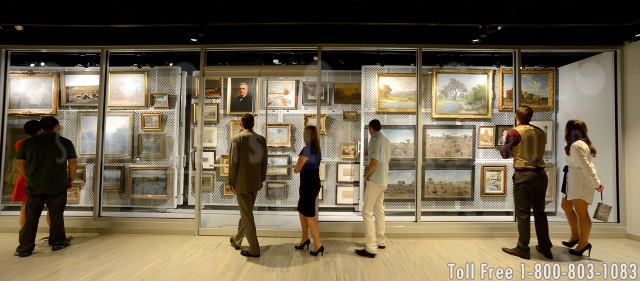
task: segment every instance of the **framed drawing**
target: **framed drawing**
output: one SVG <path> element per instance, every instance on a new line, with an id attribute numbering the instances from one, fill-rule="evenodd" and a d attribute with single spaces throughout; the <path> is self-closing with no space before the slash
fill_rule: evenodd
<path id="1" fill-rule="evenodd" d="M 227 114 L 257 113 L 258 101 L 258 92 L 256 89 L 256 78 L 250 77 L 236 77 L 232 78 L 228 78 L 227 89 Z"/>
<path id="2" fill-rule="evenodd" d="M 67 191 L 67 203 L 80 203 L 80 188 L 74 187 L 72 188 L 68 188 Z"/>
<path id="3" fill-rule="evenodd" d="M 507 182 L 507 165 L 484 165 L 484 163 L 481 167 L 481 196 L 506 196 Z"/>
<path id="4" fill-rule="evenodd" d="M 360 181 L 360 164 L 356 163 L 338 162 L 336 165 L 337 172 L 336 173 L 336 182 L 341 183 L 352 183 Z"/>
<path id="5" fill-rule="evenodd" d="M 129 166 L 128 180 L 129 192 L 129 197 L 133 199 L 169 199 L 171 192 L 170 188 L 171 184 L 170 166 L 135 166 Z"/>
<path id="6" fill-rule="evenodd" d="M 204 110 L 204 123 L 207 124 L 218 124 L 219 122 L 219 116 L 220 104 L 218 103 L 205 103 Z M 200 108 L 197 104 L 193 104 L 193 120 L 194 124 L 196 124 L 200 117 Z"/>
<path id="7" fill-rule="evenodd" d="M 60 96 L 62 106 L 98 106 L 98 101 L 100 81 L 100 76 L 99 72 L 92 71 L 94 72 L 64 72 L 60 74 L 61 93 Z"/>
<path id="8" fill-rule="evenodd" d="M 322 114 L 320 118 L 320 125 L 316 124 L 316 114 L 305 114 L 304 124 L 305 128 L 308 126 L 316 126 L 320 135 L 321 133 L 322 135 L 326 134 L 326 114 Z"/>
<path id="9" fill-rule="evenodd" d="M 357 203 L 358 197 L 356 193 L 356 189 L 357 190 L 355 186 L 346 186 L 338 185 L 340 186 L 336 186 L 336 205 L 352 205 Z"/>
<path id="10" fill-rule="evenodd" d="M 495 134 L 496 137 L 495 142 L 496 140 L 495 146 L 499 148 L 500 148 L 505 144 L 506 138 L 508 131 L 512 129 L 514 127 L 511 125 L 496 125 L 496 129 Z"/>
<path id="11" fill-rule="evenodd" d="M 86 181 L 87 175 L 86 168 L 86 164 L 77 164 L 76 170 L 73 183 L 85 183 Z"/>
<path id="12" fill-rule="evenodd" d="M 356 142 L 341 142 L 340 145 L 340 158 L 347 159 L 357 159 L 358 157 L 358 143 Z"/>
<path id="13" fill-rule="evenodd" d="M 213 170 L 215 169 L 215 165 L 214 167 L 216 157 L 215 156 L 215 150 L 211 150 L 213 151 L 203 151 L 202 161 L 202 165 L 203 171 L 208 170 Z"/>
<path id="14" fill-rule="evenodd" d="M 535 111 L 554 111 L 554 80 L 555 70 L 551 68 L 525 68 L 520 71 L 521 79 L 521 89 L 522 93 L 521 100 L 521 105 L 529 106 Z M 502 111 L 509 111 L 513 110 L 514 104 L 513 91 L 514 83 L 513 68 L 500 68 L 498 76 L 498 109 Z"/>
<path id="15" fill-rule="evenodd" d="M 319 177 L 321 181 L 326 181 L 326 163 L 325 161 L 321 161 L 320 163 L 319 172 Z"/>
<path id="16" fill-rule="evenodd" d="M 396 160 L 415 159 L 415 140 L 416 132 L 415 130 L 416 126 L 412 125 L 387 125 L 382 127 L 381 133 L 388 138 L 391 143 L 392 153 L 391 160 Z M 364 132 L 364 157 L 369 157 L 368 150 L 369 137 L 368 129 L 368 125 L 365 125 Z"/>
<path id="17" fill-rule="evenodd" d="M 169 108 L 169 98 L 168 93 L 151 93 L 150 95 L 151 107 L 156 108 Z"/>
<path id="18" fill-rule="evenodd" d="M 166 144 L 165 140 L 166 138 L 164 134 L 138 134 L 138 158 L 143 159 L 166 159 Z"/>
<path id="19" fill-rule="evenodd" d="M 268 123 L 265 127 L 265 135 L 268 147 L 291 147 L 291 130 L 292 128 L 291 124 L 283 123 Z"/>
<path id="20" fill-rule="evenodd" d="M 387 188 L 384 193 L 384 201 L 390 202 L 393 201 L 414 201 L 416 196 L 416 184 L 415 186 L 416 172 L 415 167 L 401 167 L 396 166 L 389 169 L 388 178 L 388 184 Z"/>
<path id="21" fill-rule="evenodd" d="M 548 177 L 548 184 L 546 193 L 545 197 L 545 201 L 547 204 L 555 201 L 556 200 L 557 192 L 557 166 L 554 164 L 545 164 L 545 171 Z"/>
<path id="22" fill-rule="evenodd" d="M 124 166 L 104 166 L 102 184 L 103 192 L 116 193 L 124 193 Z"/>
<path id="23" fill-rule="evenodd" d="M 132 156 L 133 132 L 133 113 L 107 112 L 105 121 L 104 142 L 104 146 L 103 150 L 105 157 L 118 158 L 129 158 Z M 78 156 L 91 157 L 95 157 L 96 153 L 97 121 L 97 112 L 78 112 L 78 123 L 76 148 Z"/>
<path id="24" fill-rule="evenodd" d="M 428 166 L 423 172 L 422 200 L 442 200 L 465 201 L 472 201 L 474 198 L 474 166 Z"/>
<path id="25" fill-rule="evenodd" d="M 205 77 L 205 82 L 204 86 L 205 98 L 210 99 L 218 99 L 222 98 L 222 78 L 212 77 Z M 197 94 L 196 97 L 198 97 Z M 199 89 L 199 84 L 198 87 Z"/>
<path id="26" fill-rule="evenodd" d="M 344 112 L 343 110 L 343 121 L 350 122 L 356 122 L 357 120 L 357 111 L 349 111 L 345 110 Z"/>
<path id="27" fill-rule="evenodd" d="M 225 177 L 229 175 L 229 166 L 228 168 L 229 162 L 229 155 L 227 154 L 222 154 L 224 155 L 220 155 L 220 159 L 219 164 L 224 165 L 228 165 L 225 167 L 220 167 L 220 176 L 225 176 Z"/>
<path id="28" fill-rule="evenodd" d="M 202 192 L 214 192 L 214 175 L 212 174 L 202 174 Z"/>
<path id="29" fill-rule="evenodd" d="M 334 83 L 334 104 L 361 104 L 361 83 Z"/>
<path id="30" fill-rule="evenodd" d="M 269 199 L 286 199 L 287 197 L 287 182 L 283 181 L 267 181 L 265 182 L 266 186 L 266 198 Z"/>
<path id="31" fill-rule="evenodd" d="M 297 80 L 267 80 L 267 105 L 269 109 L 296 109 L 297 91 Z"/>
<path id="32" fill-rule="evenodd" d="M 287 167 L 282 167 L 290 164 L 290 155 L 268 155 L 267 176 L 288 176 L 291 170 Z"/>
<path id="33" fill-rule="evenodd" d="M 141 130 L 144 131 L 161 131 L 162 129 L 162 114 L 160 113 L 141 113 Z"/>
<path id="34" fill-rule="evenodd" d="M 424 138 L 425 142 L 424 149 L 424 158 L 431 160 L 454 160 L 473 161 L 475 158 L 475 134 L 476 128 L 472 125 L 424 125 Z"/>
<path id="35" fill-rule="evenodd" d="M 124 108 L 143 108 L 147 107 L 147 71 L 110 71 L 108 77 L 109 84 L 107 96 L 107 107 Z"/>
<path id="36" fill-rule="evenodd" d="M 433 118 L 460 118 L 469 119 L 486 118 L 488 119 L 492 117 L 491 105 L 493 94 L 493 88 L 492 84 L 493 70 L 489 69 L 437 69 L 433 69 L 432 88 L 432 114 Z"/>
<path id="37" fill-rule="evenodd" d="M 398 112 L 415 113 L 417 105 L 417 81 L 415 73 L 377 73 L 377 93 L 376 112 Z"/>
<path id="38" fill-rule="evenodd" d="M 223 185 L 223 196 L 233 196 L 234 194 L 233 190 L 232 192 L 229 185 L 228 182 L 224 182 Z"/>
<path id="39" fill-rule="evenodd" d="M 317 82 L 303 82 L 303 86 L 302 105 L 316 106 L 317 101 Z M 320 105 L 323 106 L 330 105 L 329 94 L 329 82 L 322 82 L 322 91 L 320 99 Z"/>
<path id="40" fill-rule="evenodd" d="M 554 139 L 554 121 L 550 121 L 544 120 L 546 121 L 530 121 L 530 125 L 536 126 L 537 127 L 541 129 L 545 132 L 546 140 L 545 151 L 553 151 L 555 137 Z"/>
<path id="41" fill-rule="evenodd" d="M 9 77 L 7 95 L 7 102 L 8 104 L 7 115 L 56 115 L 58 107 L 58 76 L 57 72 L 10 72 Z"/>
<path id="42" fill-rule="evenodd" d="M 478 126 L 477 134 L 478 138 L 478 142 L 477 147 L 480 148 L 494 148 L 495 146 L 495 130 L 496 130 L 495 126 Z"/>
<path id="43" fill-rule="evenodd" d="M 196 142 L 201 139 L 202 139 L 202 144 L 203 148 L 207 149 L 207 148 L 211 149 L 217 147 L 217 131 L 218 133 L 217 127 L 203 127 L 203 133 L 204 131 L 202 138 L 200 138 L 200 134 L 198 130 L 194 130 L 194 141 Z"/>

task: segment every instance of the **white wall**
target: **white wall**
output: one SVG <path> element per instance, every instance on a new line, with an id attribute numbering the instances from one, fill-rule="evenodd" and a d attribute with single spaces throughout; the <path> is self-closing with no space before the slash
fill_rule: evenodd
<path id="1" fill-rule="evenodd" d="M 615 107 L 615 85 L 614 52 L 605 52 L 559 68 L 559 80 L 556 140 L 557 162 L 560 171 L 566 163 L 564 149 L 565 144 L 564 137 L 564 127 L 569 119 L 579 119 L 586 122 L 590 139 L 597 150 L 597 156 L 593 160 L 600 179 L 606 188 L 603 194 L 605 203 L 612 205 L 614 211 L 618 207 L 616 201 L 616 161 L 615 124 L 616 120 Z M 593 214 L 601 196 L 596 192 L 593 203 L 590 207 L 590 214 Z M 617 221 L 617 213 L 612 211 L 608 221 L 612 222 Z M 562 212 L 561 207 L 558 212 Z"/>
<path id="2" fill-rule="evenodd" d="M 640 204 L 637 203 L 640 198 L 640 191 L 637 186 L 640 182 L 640 122 L 640 97 L 639 93 L 640 89 L 640 41 L 624 46 L 623 51 L 622 74 L 623 100 L 622 104 L 623 122 L 624 158 L 624 171 L 622 181 L 625 188 L 625 196 L 621 199 L 626 201 L 626 212 L 627 232 L 633 235 L 640 236 Z"/>

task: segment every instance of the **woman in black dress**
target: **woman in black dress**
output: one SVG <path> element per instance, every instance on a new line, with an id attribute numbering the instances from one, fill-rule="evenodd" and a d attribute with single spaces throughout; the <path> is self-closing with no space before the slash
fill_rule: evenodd
<path id="1" fill-rule="evenodd" d="M 302 231 L 302 238 L 300 244 L 295 246 L 296 249 L 300 249 L 309 248 L 310 241 L 309 236 L 309 229 L 314 240 L 314 251 L 310 251 L 310 254 L 316 256 L 321 252 L 323 256 L 324 249 L 319 236 L 319 228 L 315 210 L 316 200 L 320 190 L 321 185 L 319 175 L 319 167 L 322 159 L 321 154 L 317 127 L 313 126 L 307 126 L 304 131 L 304 138 L 305 146 L 300 153 L 294 172 L 300 174 L 300 179 L 299 200 L 297 208 L 299 215 Z"/>

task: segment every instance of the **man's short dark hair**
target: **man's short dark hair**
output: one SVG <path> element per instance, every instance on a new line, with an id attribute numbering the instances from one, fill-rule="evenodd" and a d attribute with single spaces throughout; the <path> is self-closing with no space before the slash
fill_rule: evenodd
<path id="1" fill-rule="evenodd" d="M 377 132 L 381 130 L 382 126 L 379 120 L 375 119 L 374 119 L 369 122 L 369 127 L 373 129 L 373 130 Z"/>
<path id="2" fill-rule="evenodd" d="M 252 130 L 254 126 L 254 117 L 253 115 L 249 113 L 246 113 L 242 115 L 241 120 L 242 126 L 243 128 L 248 130 Z"/>
<path id="3" fill-rule="evenodd" d="M 24 133 L 30 136 L 34 136 L 38 134 L 41 129 L 41 126 L 39 121 L 37 120 L 30 120 L 26 122 L 23 127 L 24 131 Z"/>
<path id="4" fill-rule="evenodd" d="M 55 117 L 51 116 L 46 116 L 42 118 L 41 118 L 39 122 L 41 127 L 43 131 L 49 132 L 54 130 L 57 125 L 59 125 L 59 122 Z"/>

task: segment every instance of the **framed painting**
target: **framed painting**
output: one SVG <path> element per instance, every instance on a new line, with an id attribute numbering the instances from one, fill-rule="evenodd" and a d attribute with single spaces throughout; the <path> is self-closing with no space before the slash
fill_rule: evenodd
<path id="1" fill-rule="evenodd" d="M 477 134 L 478 138 L 478 142 L 477 147 L 480 148 L 494 148 L 496 143 L 495 140 L 495 130 L 496 130 L 495 126 L 478 126 Z"/>
<path id="2" fill-rule="evenodd" d="M 169 108 L 169 98 L 168 93 L 151 93 L 150 96 L 151 107 L 156 108 Z"/>
<path id="3" fill-rule="evenodd" d="M 361 104 L 361 83 L 334 83 L 334 104 Z"/>
<path id="4" fill-rule="evenodd" d="M 415 73 L 377 73 L 377 91 L 376 112 L 382 112 L 415 113 L 417 105 L 417 79 Z"/>
<path id="5" fill-rule="evenodd" d="M 521 80 L 521 89 L 522 93 L 521 100 L 521 105 L 529 106 L 535 111 L 554 111 L 554 80 L 555 70 L 551 68 L 525 68 L 520 70 Z M 511 111 L 514 107 L 513 86 L 514 88 L 514 77 L 512 68 L 500 68 L 498 76 L 498 109 L 502 111 Z"/>
<path id="6" fill-rule="evenodd" d="M 129 158 L 132 156 L 133 136 L 133 113 L 107 112 L 105 121 L 104 142 L 103 152 L 105 157 L 116 158 Z M 85 157 L 95 157 L 96 153 L 97 121 L 97 112 L 78 112 L 78 123 L 76 149 L 78 156 Z"/>
<path id="7" fill-rule="evenodd" d="M 433 118 L 455 118 L 472 119 L 483 118 L 490 119 L 492 116 L 491 104 L 493 95 L 493 88 L 492 84 L 493 70 L 489 69 L 437 69 L 433 69 L 432 80 L 432 114 Z"/>
<path id="8" fill-rule="evenodd" d="M 392 153 L 391 160 L 398 160 L 415 159 L 415 146 L 416 126 L 412 125 L 387 125 L 382 127 L 381 133 L 388 138 L 391 143 Z M 368 125 L 365 125 L 364 130 L 364 156 L 369 158 L 368 151 L 369 136 L 368 129 Z"/>
<path id="9" fill-rule="evenodd" d="M 162 114 L 160 113 L 141 113 L 141 130 L 144 131 L 161 131 L 162 129 Z"/>
<path id="10" fill-rule="evenodd" d="M 114 193 L 124 193 L 124 166 L 104 166 L 102 184 L 103 192 Z"/>
<path id="11" fill-rule="evenodd" d="M 356 163 L 338 162 L 336 165 L 336 182 L 341 183 L 352 183 L 360 181 L 360 164 Z"/>
<path id="12" fill-rule="evenodd" d="M 474 166 L 441 166 L 429 165 L 423 172 L 422 200 L 438 200 L 461 201 L 472 201 L 474 198 Z"/>
<path id="13" fill-rule="evenodd" d="M 231 143 L 231 139 L 236 135 L 242 132 L 241 120 L 230 120 L 229 126 L 230 128 L 229 140 L 229 144 Z M 254 124 L 254 131 L 255 129 L 255 122 Z"/>
<path id="14" fill-rule="evenodd" d="M 317 82 L 303 82 L 302 105 L 315 106 L 317 102 Z M 329 94 L 329 82 L 322 82 L 322 88 L 320 100 L 320 105 L 323 106 L 330 105 Z"/>
<path id="15" fill-rule="evenodd" d="M 557 166 L 554 164 L 545 164 L 545 171 L 548 177 L 548 184 L 546 193 L 545 197 L 545 201 L 547 204 L 555 201 L 556 200 L 557 192 Z"/>
<path id="16" fill-rule="evenodd" d="M 198 130 L 194 130 L 194 141 L 196 142 L 201 139 L 203 148 L 206 149 L 212 149 L 216 147 L 217 147 L 217 140 L 218 132 L 217 127 L 203 127 L 203 132 L 202 139 L 200 136 L 200 134 Z"/>
<path id="17" fill-rule="evenodd" d="M 170 188 L 171 184 L 170 166 L 137 166 L 129 166 L 128 180 L 129 192 L 129 197 L 133 199 L 169 199 L 171 192 Z"/>
<path id="18" fill-rule="evenodd" d="M 219 124 L 220 108 L 220 103 L 205 103 L 204 110 L 204 124 Z M 198 104 L 193 104 L 193 121 L 196 125 L 200 117 L 200 108 Z"/>
<path id="19" fill-rule="evenodd" d="M 77 164 L 73 183 L 85 183 L 87 178 L 86 164 Z"/>
<path id="20" fill-rule="evenodd" d="M 319 177 L 321 181 L 326 181 L 326 163 L 325 161 L 321 161 L 320 163 L 319 170 Z"/>
<path id="21" fill-rule="evenodd" d="M 384 192 L 384 201 L 390 202 L 393 201 L 414 201 L 416 196 L 416 184 L 415 186 L 416 172 L 415 167 L 410 167 L 394 166 L 389 169 L 388 178 L 388 184 L 387 188 Z"/>
<path id="22" fill-rule="evenodd" d="M 357 203 L 358 201 L 357 189 L 356 186 L 351 186 L 339 185 L 337 186 L 336 187 L 336 205 L 352 205 Z"/>
<path id="23" fill-rule="evenodd" d="M 67 191 L 67 203 L 80 203 L 80 188 L 76 187 L 72 187 L 74 188 L 68 188 Z"/>
<path id="24" fill-rule="evenodd" d="M 202 192 L 214 192 L 214 174 L 202 174 Z"/>
<path id="25" fill-rule="evenodd" d="M 256 89 L 256 78 L 252 77 L 234 77 L 232 78 L 228 78 L 227 89 L 227 114 L 238 114 L 240 115 L 246 113 L 257 113 L 258 103 L 258 92 Z"/>
<path id="26" fill-rule="evenodd" d="M 544 121 L 530 121 L 530 124 L 543 130 L 545 133 L 546 138 L 545 151 L 553 151 L 555 137 L 554 139 L 554 121 L 550 121 L 546 120 Z"/>
<path id="27" fill-rule="evenodd" d="M 138 153 L 137 157 L 141 159 L 166 159 L 166 138 L 164 134 L 138 134 Z"/>
<path id="28" fill-rule="evenodd" d="M 484 165 L 484 163 L 481 167 L 481 196 L 506 196 L 507 182 L 507 165 Z"/>
<path id="29" fill-rule="evenodd" d="M 290 169 L 285 166 L 290 165 L 290 155 L 268 155 L 267 176 L 288 176 L 290 173 Z"/>
<path id="30" fill-rule="evenodd" d="M 286 199 L 287 197 L 287 182 L 285 181 L 267 181 L 265 182 L 266 188 L 266 198 L 269 199 Z"/>
<path id="31" fill-rule="evenodd" d="M 476 128 L 472 125 L 424 125 L 424 138 L 425 142 L 424 149 L 424 157 L 429 160 L 449 160 L 472 161 L 475 159 L 475 134 Z"/>
<path id="32" fill-rule="evenodd" d="M 347 159 L 357 159 L 358 157 L 358 143 L 356 142 L 341 142 L 340 145 L 340 158 Z"/>
<path id="33" fill-rule="evenodd" d="M 265 135 L 268 147 L 291 147 L 291 133 L 292 125 L 285 123 L 268 123 L 265 127 Z"/>
<path id="34" fill-rule="evenodd" d="M 7 101 L 8 105 L 7 110 L 7 115 L 57 115 L 58 105 L 58 76 L 57 72 L 10 72 L 7 92 Z"/>
<path id="35" fill-rule="evenodd" d="M 98 106 L 98 99 L 100 92 L 99 88 L 100 84 L 100 76 L 99 72 L 91 71 L 93 72 L 64 72 L 60 74 L 61 93 L 60 98 L 62 106 Z"/>
<path id="36" fill-rule="evenodd" d="M 343 110 L 343 121 L 350 122 L 357 122 L 357 111 L 349 111 L 345 110 L 344 112 Z"/>
<path id="37" fill-rule="evenodd" d="M 223 196 L 234 196 L 234 192 L 231 190 L 229 185 L 228 182 L 224 182 L 223 185 Z"/>
<path id="38" fill-rule="evenodd" d="M 213 151 L 203 151 L 202 160 L 202 167 L 203 171 L 210 170 L 214 170 L 215 168 L 215 158 L 216 160 L 215 154 L 215 150 L 211 150 Z"/>
<path id="39" fill-rule="evenodd" d="M 267 105 L 269 109 L 296 109 L 297 91 L 297 80 L 267 80 Z"/>
<path id="40" fill-rule="evenodd" d="M 222 98 L 222 78 L 212 77 L 205 77 L 205 82 L 204 86 L 205 98 L 210 99 L 218 99 Z M 196 97 L 198 97 L 197 94 Z"/>
<path id="41" fill-rule="evenodd" d="M 513 125 L 496 125 L 496 129 L 495 134 L 496 137 L 495 142 L 496 140 L 495 146 L 499 148 L 501 148 L 505 143 L 508 132 L 510 130 L 513 128 Z"/>
<path id="42" fill-rule="evenodd" d="M 225 177 L 229 175 L 229 166 L 228 168 L 229 162 L 229 155 L 227 154 L 222 154 L 224 155 L 220 155 L 220 157 L 219 164 L 224 165 L 228 165 L 220 167 L 220 176 L 225 176 Z"/>
<path id="43" fill-rule="evenodd" d="M 308 126 L 316 126 L 318 130 L 319 134 L 323 135 L 326 134 L 326 114 L 322 114 L 320 118 L 320 123 L 318 127 L 317 121 L 316 114 L 305 114 L 304 124 L 305 128 Z"/>
<path id="44" fill-rule="evenodd" d="M 147 79 L 148 71 L 110 71 L 108 77 L 109 84 L 107 96 L 107 106 L 115 108 L 147 108 Z"/>

